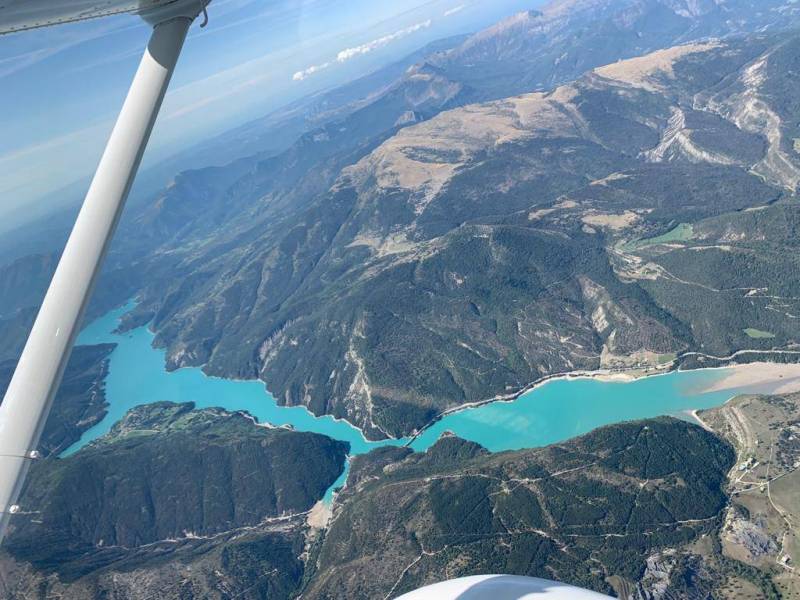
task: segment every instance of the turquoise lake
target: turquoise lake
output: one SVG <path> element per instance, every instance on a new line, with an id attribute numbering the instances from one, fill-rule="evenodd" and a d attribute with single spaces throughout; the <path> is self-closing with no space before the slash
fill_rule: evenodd
<path id="1" fill-rule="evenodd" d="M 585 433 L 599 426 L 621 421 L 665 415 L 686 416 L 687 411 L 720 405 L 733 395 L 732 391 L 702 392 L 726 373 L 723 369 L 672 373 L 643 378 L 631 382 L 598 380 L 589 378 L 555 379 L 530 391 L 512 402 L 497 402 L 447 415 L 414 440 L 410 447 L 419 451 L 429 448 L 446 430 L 476 442 L 493 451 L 542 446 Z M 298 430 L 320 433 L 350 443 L 351 455 L 364 453 L 381 446 L 407 444 L 407 439 L 372 442 L 366 440 L 359 430 L 348 423 L 328 416 L 316 417 L 302 407 L 280 407 L 261 381 L 229 380 L 207 376 L 198 368 L 185 368 L 172 372 L 165 371 L 165 351 L 152 348 L 153 335 L 145 326 L 123 334 L 112 333 L 130 305 L 113 311 L 88 325 L 78 339 L 78 344 L 116 343 L 117 347 L 111 355 L 106 387 L 108 414 L 103 420 L 85 432 L 80 440 L 63 453 L 68 456 L 87 443 L 103 435 L 132 407 L 157 401 L 194 402 L 197 407 L 221 407 L 230 411 L 245 410 L 261 422 L 277 426 L 290 425 Z M 327 495 L 345 480 L 345 473 Z"/>

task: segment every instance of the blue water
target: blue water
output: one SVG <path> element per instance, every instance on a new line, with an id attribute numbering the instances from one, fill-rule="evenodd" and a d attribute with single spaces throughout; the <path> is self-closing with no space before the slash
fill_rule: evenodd
<path id="1" fill-rule="evenodd" d="M 558 379 L 550 381 L 510 402 L 498 402 L 448 415 L 420 435 L 411 445 L 417 449 L 428 448 L 447 430 L 453 431 L 460 437 L 477 442 L 493 452 L 546 445 L 564 440 L 611 423 L 667 415 L 685 418 L 690 410 L 709 408 L 723 404 L 733 394 L 729 391 L 706 393 L 700 391 L 726 375 L 725 370 L 676 372 L 627 381 L 604 381 L 588 378 Z"/>
<path id="2" fill-rule="evenodd" d="M 350 471 L 351 461 L 350 457 L 348 456 L 341 474 L 327 490 L 322 500 L 325 505 L 330 506 L 333 501 L 335 493 L 344 486 Z"/>
<path id="3" fill-rule="evenodd" d="M 567 439 L 608 423 L 665 415 L 685 416 L 687 411 L 720 405 L 732 395 L 730 391 L 707 393 L 700 391 L 726 374 L 724 370 L 669 373 L 628 382 L 610 382 L 587 378 L 553 380 L 510 402 L 498 402 L 447 415 L 415 439 L 410 446 L 417 451 L 427 450 L 446 430 L 478 443 L 492 451 L 536 447 Z M 113 311 L 91 323 L 80 335 L 78 344 L 116 343 L 117 347 L 111 355 L 106 390 L 109 407 L 105 418 L 83 434 L 82 438 L 62 454 L 68 455 L 109 431 L 112 425 L 134 406 L 163 400 L 177 402 L 193 401 L 198 408 L 219 407 L 232 411 L 245 410 L 262 423 L 293 426 L 296 430 L 320 433 L 350 443 L 350 456 L 364 453 L 381 446 L 406 444 L 408 439 L 368 442 L 358 428 L 329 416 L 316 417 L 302 407 L 280 407 L 261 381 L 229 380 L 207 376 L 198 368 L 185 368 L 172 372 L 165 371 L 165 351 L 152 348 L 153 335 L 145 326 L 121 335 L 113 332 L 130 305 Z M 345 483 L 346 470 L 328 492 L 325 500 L 330 501 L 334 490 Z"/>

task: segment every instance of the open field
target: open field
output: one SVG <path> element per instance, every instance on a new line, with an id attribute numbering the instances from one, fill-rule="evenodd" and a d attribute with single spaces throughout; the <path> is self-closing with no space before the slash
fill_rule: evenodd
<path id="1" fill-rule="evenodd" d="M 742 331 L 749 337 L 755 339 L 770 339 L 776 337 L 773 333 L 752 328 L 746 328 Z"/>
<path id="2" fill-rule="evenodd" d="M 623 250 L 628 252 L 655 245 L 689 241 L 693 236 L 693 227 L 689 224 L 681 223 L 673 229 L 661 235 L 655 237 L 636 240 L 625 244 Z"/>

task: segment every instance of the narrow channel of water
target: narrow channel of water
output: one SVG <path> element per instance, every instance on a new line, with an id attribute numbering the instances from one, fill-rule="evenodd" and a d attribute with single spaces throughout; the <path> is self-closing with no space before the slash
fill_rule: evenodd
<path id="1" fill-rule="evenodd" d="M 493 451 L 542 446 L 582 434 L 600 426 L 621 421 L 665 415 L 685 416 L 687 411 L 720 405 L 732 395 L 730 391 L 706 393 L 701 391 L 726 375 L 724 370 L 677 372 L 625 382 L 584 378 L 551 380 L 510 402 L 497 402 L 447 415 L 410 443 L 414 450 L 425 451 L 446 431 L 476 442 Z M 186 368 L 171 372 L 165 370 L 165 351 L 152 348 L 153 335 L 145 326 L 124 334 L 113 333 L 129 305 L 113 311 L 91 323 L 80 335 L 78 344 L 116 343 L 117 347 L 111 355 L 106 391 L 109 408 L 105 418 L 83 434 L 82 438 L 61 455 L 68 455 L 109 431 L 112 425 L 134 406 L 163 400 L 177 402 L 193 401 L 198 408 L 219 407 L 232 411 L 245 410 L 261 422 L 277 426 L 290 425 L 298 430 L 319 433 L 350 443 L 351 455 L 362 454 L 380 446 L 405 444 L 408 439 L 368 442 L 359 430 L 348 423 L 328 416 L 316 417 L 302 407 L 280 407 L 261 381 L 229 380 L 207 376 L 198 368 Z M 343 485 L 346 471 L 325 495 L 329 503 L 334 489 Z"/>
<path id="2" fill-rule="evenodd" d="M 277 426 L 290 425 L 298 430 L 320 433 L 349 443 L 352 455 L 364 453 L 388 442 L 368 442 L 359 429 L 344 421 L 328 416 L 316 417 L 303 407 L 280 407 L 261 381 L 230 380 L 208 376 L 198 368 L 184 368 L 169 373 L 165 368 L 165 350 L 152 348 L 153 334 L 145 327 L 121 334 L 113 333 L 119 323 L 119 318 L 133 306 L 129 305 L 111 312 L 93 322 L 83 330 L 78 339 L 78 344 L 116 343 L 117 347 L 110 356 L 109 373 L 106 380 L 106 395 L 109 405 L 106 417 L 84 433 L 80 440 L 67 449 L 62 455 L 70 455 L 87 443 L 107 433 L 115 422 L 133 407 L 158 401 L 193 402 L 198 408 L 219 407 L 232 411 L 242 410 L 250 413 L 261 423 L 267 423 Z M 401 446 L 406 440 L 388 441 Z"/>

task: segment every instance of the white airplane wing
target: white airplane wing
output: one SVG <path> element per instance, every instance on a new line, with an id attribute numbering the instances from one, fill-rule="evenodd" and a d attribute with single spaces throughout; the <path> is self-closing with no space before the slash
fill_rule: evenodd
<path id="1" fill-rule="evenodd" d="M 504 575 L 475 575 L 436 583 L 402 595 L 394 600 L 607 600 L 611 597 L 602 594 L 553 581 L 539 578 Z"/>
<path id="2" fill-rule="evenodd" d="M 169 4 L 173 4 L 177 0 L 7 0 L 0 3 L 0 34 L 11 33 L 36 28 L 125 13 L 142 13 Z"/>

